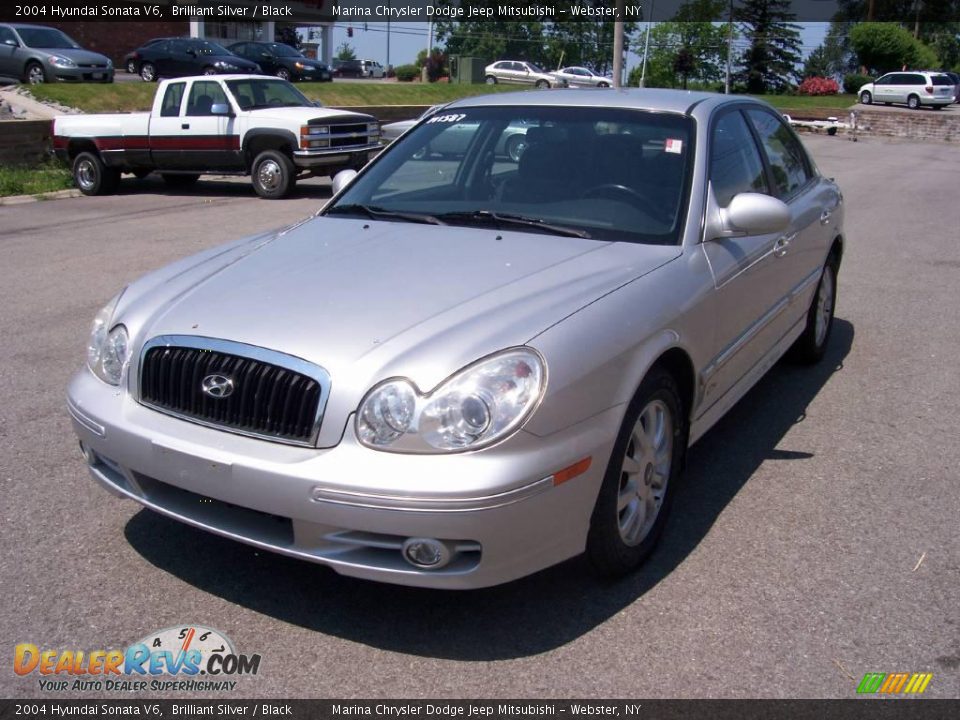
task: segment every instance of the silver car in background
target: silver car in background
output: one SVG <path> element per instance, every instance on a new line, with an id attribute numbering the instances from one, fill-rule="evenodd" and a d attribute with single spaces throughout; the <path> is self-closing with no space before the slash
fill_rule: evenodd
<path id="1" fill-rule="evenodd" d="M 114 68 L 112 60 L 102 54 L 86 50 L 59 29 L 44 26 L 14 23 L 16 24 L 0 24 L 0 76 L 15 77 L 31 84 L 62 81 L 111 83 L 114 79 Z"/>
<path id="2" fill-rule="evenodd" d="M 206 251 L 136 280 L 107 303 L 93 321 L 85 365 L 68 386 L 68 408 L 90 473 L 105 488 L 171 518 L 264 549 L 328 565 L 339 573 L 391 583 L 442 588 L 476 588 L 510 581 L 585 552 L 600 573 L 613 576 L 632 571 L 651 553 L 664 528 L 688 449 L 788 351 L 803 363 L 819 361 L 828 349 L 843 242 L 843 202 L 837 185 L 821 175 L 796 136 L 772 107 L 747 97 L 660 90 L 570 90 L 461 99 L 426 118 L 359 172 L 344 171 L 334 179 L 334 197 L 315 218 Z M 526 150 L 517 160 L 496 151 L 512 128 L 525 127 Z M 423 152 L 451 135 L 470 135 L 456 157 Z"/>
<path id="3" fill-rule="evenodd" d="M 599 88 L 611 87 L 613 78 L 600 75 L 587 68 L 578 66 L 572 66 L 559 69 L 549 74 L 565 82 L 572 87 L 601 87 Z"/>
<path id="4" fill-rule="evenodd" d="M 485 81 L 488 85 L 501 83 L 527 85 L 538 88 L 563 87 L 567 85 L 565 80 L 543 70 L 534 64 L 526 61 L 517 61 L 503 60 L 488 65 L 485 69 Z"/>

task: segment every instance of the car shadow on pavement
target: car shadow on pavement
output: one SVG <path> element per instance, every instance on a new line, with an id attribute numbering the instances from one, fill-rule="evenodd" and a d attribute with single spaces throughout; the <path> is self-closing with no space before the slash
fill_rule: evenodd
<path id="1" fill-rule="evenodd" d="M 144 509 L 126 524 L 125 534 L 132 547 L 150 563 L 205 592 L 290 624 L 386 650 L 422 656 L 462 660 L 500 660 L 540 654 L 575 640 L 634 603 L 678 567 L 706 536 L 718 517 L 764 460 L 806 459 L 811 453 L 776 449 L 786 433 L 805 417 L 806 409 L 835 372 L 840 371 L 855 337 L 852 323 L 837 318 L 827 356 L 813 368 L 780 363 L 690 451 L 685 479 L 677 494 L 671 520 L 657 550 L 639 571 L 614 583 L 594 577 L 582 556 L 505 586 L 466 592 L 428 590 L 379 584 L 339 576 L 328 568 L 262 551 L 194 529 Z"/>
<path id="2" fill-rule="evenodd" d="M 124 176 L 115 194 L 120 196 L 145 194 L 178 197 L 213 197 L 230 199 L 235 198 L 244 198 L 259 199 L 248 177 L 238 176 L 223 177 L 219 176 L 203 176 L 196 183 L 181 187 L 168 185 L 158 174 L 151 174 L 141 180 L 128 175 Z M 325 201 L 331 197 L 331 185 L 319 179 L 308 178 L 296 184 L 290 194 L 281 200 L 271 200 L 267 202 L 282 202 L 282 200 L 313 197 Z"/>

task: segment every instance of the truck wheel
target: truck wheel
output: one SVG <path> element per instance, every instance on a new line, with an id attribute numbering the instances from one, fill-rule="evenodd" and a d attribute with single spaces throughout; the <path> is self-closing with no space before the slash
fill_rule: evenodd
<path id="1" fill-rule="evenodd" d="M 290 192 L 295 185 L 296 177 L 295 168 L 291 159 L 281 152 L 274 150 L 265 150 L 256 156 L 251 169 L 252 184 L 257 194 L 263 198 L 272 199 L 282 198 Z"/>
<path id="2" fill-rule="evenodd" d="M 25 78 L 29 84 L 41 84 L 47 81 L 43 67 L 39 63 L 31 62 L 25 67 Z"/>
<path id="3" fill-rule="evenodd" d="M 167 185 L 174 188 L 181 188 L 190 186 L 196 183 L 201 175 L 197 174 L 185 174 L 161 174 L 161 176 Z"/>
<path id="4" fill-rule="evenodd" d="M 148 82 L 157 82 L 158 77 L 155 65 L 149 62 L 144 62 L 141 66 L 140 71 L 140 75 L 143 81 Z"/>
<path id="5" fill-rule="evenodd" d="M 75 157 L 72 167 L 73 180 L 83 194 L 90 196 L 110 194 L 116 191 L 120 178 L 120 173 L 117 169 L 106 167 L 98 155 L 91 152 L 82 152 Z"/>

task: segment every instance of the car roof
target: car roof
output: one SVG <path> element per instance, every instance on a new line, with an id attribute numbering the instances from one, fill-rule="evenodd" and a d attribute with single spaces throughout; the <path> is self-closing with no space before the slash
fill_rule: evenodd
<path id="1" fill-rule="evenodd" d="M 27 23 L 0 23 L 2 25 L 15 29 L 45 29 L 58 30 L 60 29 L 44 25 Z"/>
<path id="2" fill-rule="evenodd" d="M 688 114 L 693 114 L 693 108 L 698 105 L 703 112 L 708 112 L 721 105 L 735 102 L 748 103 L 769 107 L 766 103 L 745 95 L 725 95 L 713 93 L 680 90 L 625 88 L 616 89 L 604 88 L 534 90 L 484 95 L 461 99 L 447 105 L 445 109 L 487 106 L 562 106 L 620 108 Z"/>

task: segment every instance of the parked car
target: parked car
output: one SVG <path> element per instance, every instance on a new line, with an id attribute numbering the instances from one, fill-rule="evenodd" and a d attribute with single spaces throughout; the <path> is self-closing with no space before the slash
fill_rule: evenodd
<path id="1" fill-rule="evenodd" d="M 364 77 L 377 79 L 385 77 L 385 71 L 382 65 L 376 61 L 372 60 L 361 60 L 361 69 L 363 78 Z"/>
<path id="2" fill-rule="evenodd" d="M 348 77 L 359 78 L 363 77 L 363 69 L 361 61 L 357 60 L 333 60 L 332 69 L 332 73 L 334 77 Z"/>
<path id="3" fill-rule="evenodd" d="M 138 52 L 141 48 L 145 48 L 172 38 L 155 38 L 149 40 L 134 50 L 126 54 L 123 59 L 122 66 L 129 74 L 139 74 L 139 63 L 140 57 Z"/>
<path id="4" fill-rule="evenodd" d="M 433 105 L 416 118 L 398 121 L 391 123 L 385 124 L 381 126 L 381 143 L 388 144 L 395 140 L 401 135 L 409 130 L 424 118 L 432 114 L 442 106 L 438 105 Z"/>
<path id="5" fill-rule="evenodd" d="M 114 78 L 114 69 L 112 61 L 102 54 L 86 50 L 59 29 L 43 26 L 17 23 L 13 24 L 0 24 L 0 76 L 15 77 L 31 84 L 61 81 L 111 83 Z"/>
<path id="6" fill-rule="evenodd" d="M 299 50 L 286 44 L 273 42 L 239 42 L 229 46 L 229 50 L 235 54 L 259 65 L 263 72 L 291 81 L 332 81 L 332 74 L 327 65 L 322 62 L 305 57 Z"/>
<path id="7" fill-rule="evenodd" d="M 871 83 L 864 84 L 859 91 L 860 102 L 864 104 L 882 102 L 888 105 L 894 103 L 905 104 L 912 109 L 918 109 L 923 106 L 930 106 L 938 110 L 954 101 L 954 82 L 950 77 L 942 73 L 918 71 L 887 73 Z"/>
<path id="8" fill-rule="evenodd" d="M 203 74 L 204 75 L 247 73 L 260 73 L 261 69 L 258 64 L 242 58 L 223 47 L 208 40 L 189 38 L 175 38 L 163 40 L 148 47 L 138 48 L 140 77 L 147 82 L 155 82 L 161 78 L 171 78 Z"/>
<path id="9" fill-rule="evenodd" d="M 53 147 L 58 157 L 71 164 L 76 185 L 87 196 L 114 192 L 124 172 L 140 177 L 157 170 L 168 184 L 181 187 L 191 185 L 204 173 L 227 172 L 250 174 L 254 189 L 261 197 L 272 199 L 287 196 L 301 172 L 326 177 L 344 168 L 361 167 L 379 147 L 379 124 L 369 115 L 322 108 L 308 100 L 291 83 L 277 78 L 246 75 L 198 76 L 161 82 L 150 113 L 138 113 L 59 116 L 53 122 Z"/>
<path id="10" fill-rule="evenodd" d="M 472 589 L 507 582 L 585 552 L 601 573 L 616 576 L 635 569 L 652 551 L 667 521 L 687 451 L 789 350 L 801 361 L 816 362 L 828 351 L 844 238 L 842 197 L 836 184 L 820 174 L 799 140 L 773 108 L 749 97 L 663 90 L 561 91 L 457 100 L 418 124 L 359 172 L 337 175 L 332 199 L 317 215 L 296 225 L 215 248 L 134 281 L 109 301 L 94 319 L 84 366 L 69 383 L 68 407 L 89 471 L 104 488 L 175 520 L 268 550 L 331 566 L 339 573 L 398 584 Z M 470 123 L 473 139 L 457 162 L 416 154 Z M 524 124 L 529 145 L 518 162 L 493 156 L 507 128 Z"/>
<path id="11" fill-rule="evenodd" d="M 576 66 L 571 66 L 554 71 L 550 74 L 566 82 L 570 87 L 610 87 L 612 84 L 612 77 L 604 76 L 595 73 L 588 68 Z"/>
<path id="12" fill-rule="evenodd" d="M 956 103 L 960 103 L 960 74 L 950 71 L 943 71 L 943 74 L 948 76 L 951 80 L 953 84 L 954 102 Z"/>
<path id="13" fill-rule="evenodd" d="M 503 60 L 489 65 L 485 69 L 485 80 L 487 84 L 495 84 L 499 83 L 532 85 L 539 88 L 562 87 L 567 85 L 565 80 L 544 71 L 531 62 Z"/>

